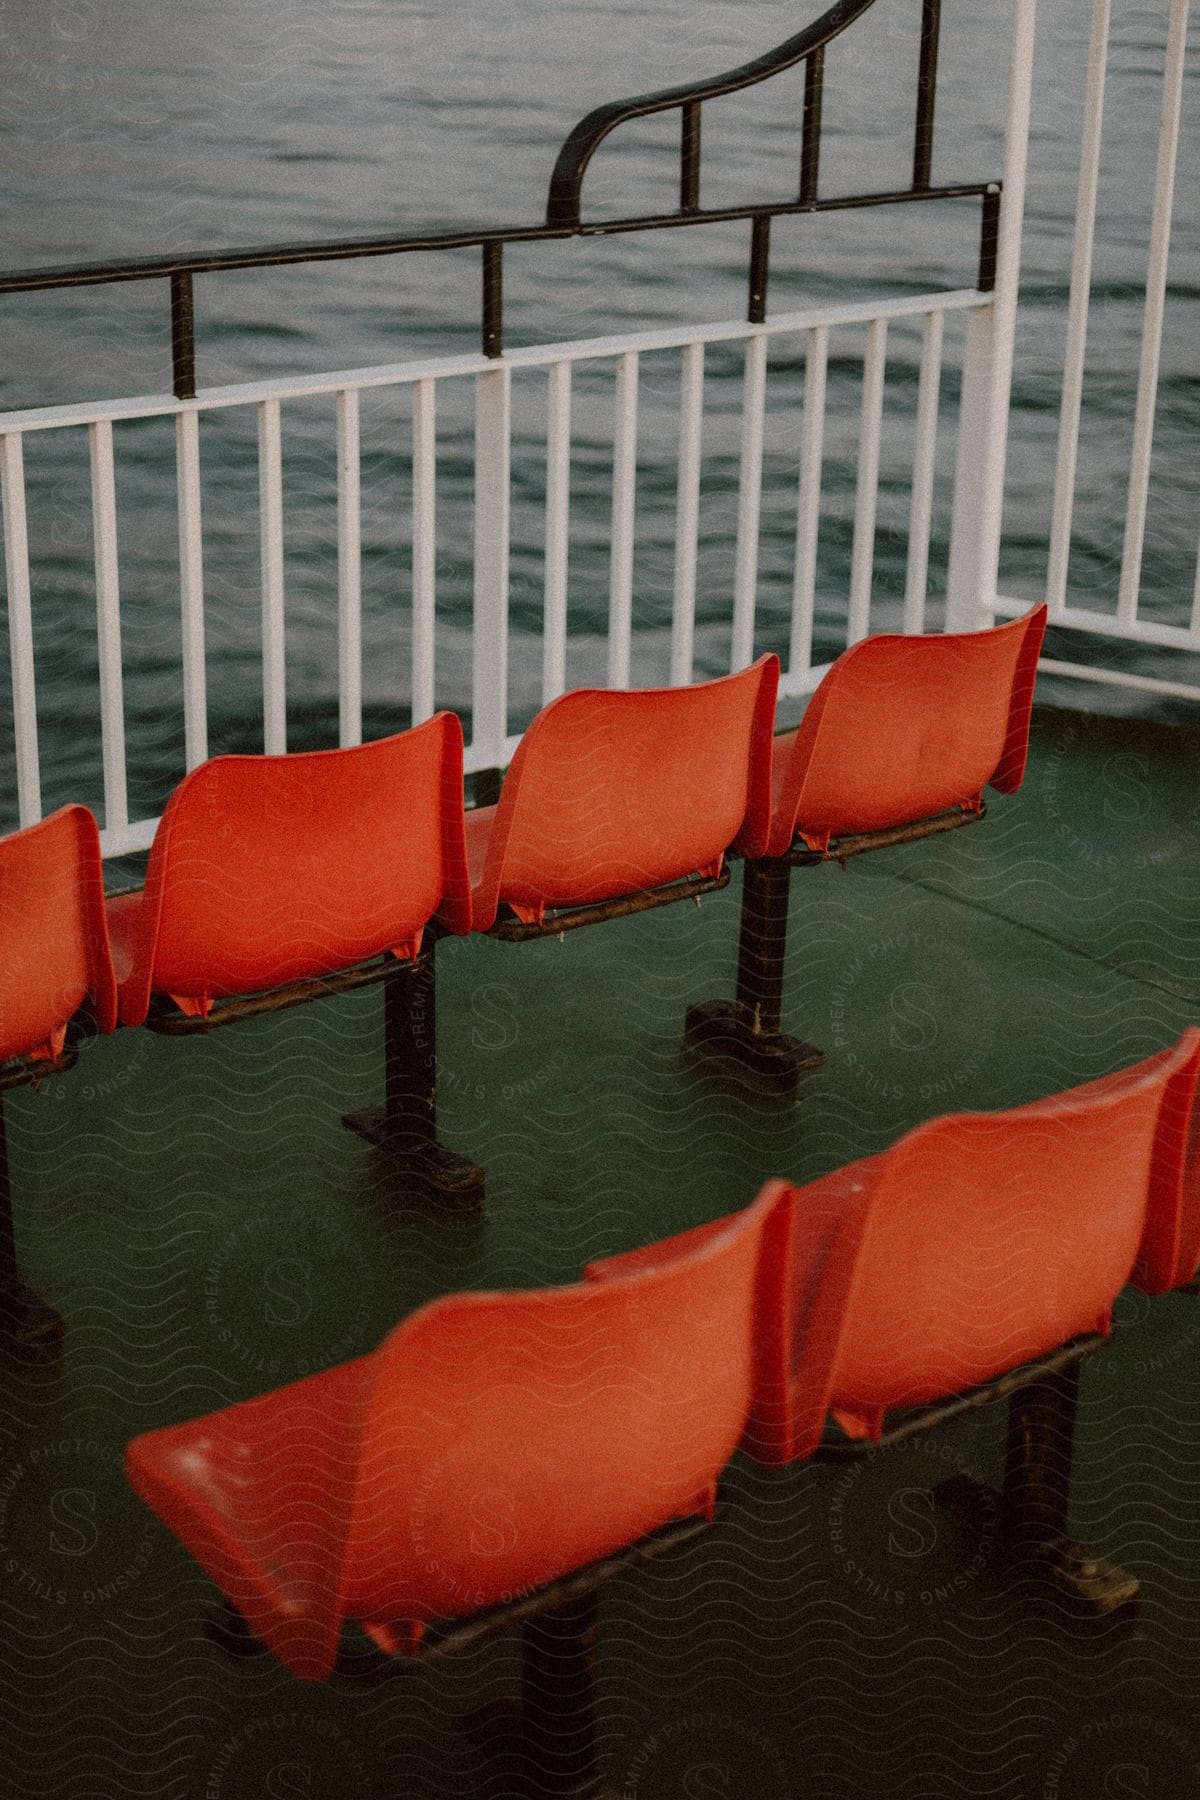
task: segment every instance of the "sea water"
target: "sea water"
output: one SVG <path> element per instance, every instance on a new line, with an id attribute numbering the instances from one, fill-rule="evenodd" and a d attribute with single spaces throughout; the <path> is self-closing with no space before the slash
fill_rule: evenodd
<path id="1" fill-rule="evenodd" d="M 702 6 L 666 0 L 220 0 L 209 5 L 0 0 L 4 268 L 377 233 L 537 222 L 560 141 L 593 105 L 734 67 L 793 34 L 817 9 L 773 0 Z M 1073 603 L 1111 610 L 1120 566 L 1167 11 L 1157 3 L 1115 7 L 1070 581 Z M 479 252 L 458 251 L 196 277 L 198 380 L 202 388 L 478 348 Z M 1089 20 L 1088 0 L 1058 0 L 1041 8 L 1021 305 L 1009 450 L 1002 591 L 1034 600 L 1044 589 Z M 745 315 L 749 226 L 744 223 L 514 247 L 505 254 L 505 330 L 509 345 Z M 44 802 L 101 801 L 98 687 L 86 433 L 33 433 L 26 444 Z M 183 764 L 173 427 L 153 421 L 117 426 L 117 491 L 131 816 L 157 812 Z M 169 390 L 168 284 L 160 281 L 0 298 L 0 405 L 13 407 Z M 261 647 L 256 420 L 251 407 L 205 417 L 202 428 L 210 749 L 261 749 Z M 1195 212 L 1196 60 L 1187 80 L 1143 575 L 1143 613 L 1186 623 L 1196 555 L 1195 439 L 1200 265 Z M 775 222 L 770 308 L 974 285 L 979 204 L 950 202 Z M 337 741 L 336 467 L 332 396 L 284 405 L 283 461 L 289 746 Z M 407 723 L 411 658 L 411 406 L 405 389 L 363 395 L 364 700 L 368 734 Z M 827 53 L 821 192 L 888 190 L 910 179 L 918 0 L 882 0 Z M 635 678 L 665 678 L 673 580 L 679 356 L 672 351 L 642 357 L 634 585 Z M 601 666 L 608 605 L 613 379 L 612 362 L 578 365 L 574 385 L 568 681 L 591 679 Z M 1002 173 L 1009 10 L 974 1 L 944 9 L 933 180 L 987 180 Z M 736 345 L 708 350 L 698 572 L 697 671 L 727 668 L 738 498 L 742 356 Z M 471 384 L 440 385 L 437 566 L 437 701 L 469 714 L 472 574 Z M 784 198 L 796 190 L 803 70 L 704 107 L 703 204 Z M 539 371 L 514 382 L 511 728 L 539 704 L 544 542 L 546 381 Z M 824 660 L 844 644 L 859 435 L 863 328 L 833 332 L 818 556 L 815 655 Z M 757 606 L 759 647 L 787 645 L 804 385 L 803 338 L 771 346 Z M 905 577 L 920 331 L 899 323 L 889 337 L 871 627 L 898 624 Z M 624 125 L 598 152 L 583 184 L 586 217 L 669 209 L 677 196 L 678 113 Z M 963 319 L 948 318 L 930 570 L 933 619 L 944 591 Z M 1180 657 L 1058 633 L 1055 652 L 1180 676 Z M 12 729 L 6 706 L 0 734 L 3 811 L 12 813 Z M 1114 704 L 1112 691 L 1074 684 L 1072 702 Z"/>

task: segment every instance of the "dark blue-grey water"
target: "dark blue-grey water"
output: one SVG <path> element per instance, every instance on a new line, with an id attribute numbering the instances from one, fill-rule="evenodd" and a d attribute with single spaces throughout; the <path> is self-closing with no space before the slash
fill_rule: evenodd
<path id="1" fill-rule="evenodd" d="M 537 220 L 558 144 L 577 118 L 598 102 L 729 67 L 791 35 L 817 8 L 773 0 L 697 8 L 677 0 L 406 0 L 216 0 L 208 5 L 6 0 L 0 6 L 4 267 L 407 228 Z M 1110 609 L 1119 571 L 1167 4 L 1115 7 L 1070 599 Z M 457 252 L 198 278 L 199 383 L 207 385 L 477 348 L 478 253 Z M 1038 598 L 1044 581 L 1090 4 L 1060 0 L 1042 7 L 1002 589 Z M 744 311 L 748 227 L 739 225 L 517 248 L 506 256 L 506 325 L 512 345 Z M 26 445 L 45 798 L 100 801 L 98 703 L 86 438 L 34 433 Z M 131 816 L 154 812 L 183 767 L 172 430 L 148 422 L 116 429 Z M 0 404 L 11 407 L 167 389 L 170 358 L 163 282 L 0 299 Z M 253 409 L 210 417 L 203 429 L 210 746 L 261 747 L 257 479 Z M 1194 65 L 1187 81 L 1143 585 L 1146 614 L 1186 621 L 1198 534 L 1194 465 L 1200 248 L 1192 202 L 1197 172 Z M 289 743 L 331 743 L 336 730 L 335 476 L 332 399 L 285 406 L 284 453 Z M 951 203 L 776 224 L 771 307 L 974 283 L 977 206 Z M 887 187 L 907 180 L 916 65 L 918 0 L 882 0 L 828 55 L 822 178 L 824 192 Z M 410 414 L 405 393 L 363 397 L 365 699 L 368 732 L 408 720 Z M 945 9 L 934 180 L 990 178 L 1001 173 L 1008 10 L 972 0 Z M 643 358 L 635 574 L 636 680 L 664 675 L 674 553 L 676 354 Z M 570 576 L 571 680 L 591 675 L 607 614 L 612 368 L 582 366 L 576 377 Z M 699 582 L 698 667 L 716 671 L 727 657 L 737 495 L 741 353 L 718 348 L 708 353 Z M 801 73 L 705 108 L 704 203 L 784 196 L 795 188 Z M 443 384 L 439 430 L 438 703 L 469 709 L 466 643 L 471 589 L 470 391 Z M 518 379 L 514 404 L 513 728 L 537 706 L 542 601 L 545 380 Z M 834 334 L 818 563 L 818 657 L 844 643 L 861 380 L 862 332 Z M 759 590 L 760 643 L 784 648 L 790 599 L 803 376 L 802 344 L 788 340 L 772 349 Z M 918 339 L 907 326 L 890 331 L 872 627 L 895 626 L 903 593 Z M 600 151 L 585 185 L 585 207 L 600 215 L 673 203 L 678 115 L 627 126 Z M 962 322 L 949 321 L 931 570 L 935 603 L 944 581 Z M 1183 658 L 1058 634 L 1055 650 L 1184 679 Z M 11 815 L 11 720 L 0 729 L 0 805 Z M 1171 708 L 1071 683 L 1072 702 Z"/>

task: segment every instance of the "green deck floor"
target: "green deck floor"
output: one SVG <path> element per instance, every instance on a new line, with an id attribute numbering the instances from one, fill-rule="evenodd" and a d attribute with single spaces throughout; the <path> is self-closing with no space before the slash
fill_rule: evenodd
<path id="1" fill-rule="evenodd" d="M 450 1289 L 571 1280 L 585 1261 L 748 1203 L 768 1175 L 807 1179 L 885 1144 L 921 1119 L 959 1107 L 1007 1107 L 1146 1056 L 1200 1017 L 1200 765 L 1197 737 L 1163 728 L 1042 710 L 1025 788 L 966 832 L 794 876 L 784 1024 L 830 1053 L 793 1108 L 694 1073 L 678 1052 L 685 1004 L 732 990 L 740 879 L 711 899 L 533 945 L 453 942 L 438 957 L 441 1136 L 487 1168 L 487 1216 L 476 1221 L 414 1210 L 338 1114 L 379 1095 L 383 1028 L 377 988 L 191 1041 L 128 1033 L 87 1046 L 74 1073 L 7 1098 L 19 1241 L 26 1277 L 65 1314 L 69 1348 L 60 1374 L 7 1375 L 0 1419 L 0 1613 L 4 1650 L 0 1791 L 83 1800 L 254 1800 L 269 1795 L 365 1800 L 481 1794 L 480 1774 L 451 1717 L 512 1688 L 516 1653 L 507 1639 L 383 1689 L 299 1685 L 272 1661 L 230 1664 L 200 1631 L 215 1591 L 124 1485 L 120 1452 L 133 1433 L 209 1410 L 367 1350 L 411 1307 Z M 603 1727 L 610 1778 L 621 1796 L 1070 1800 L 1200 1794 L 1200 1298 L 1120 1302 L 1118 1336 L 1085 1368 L 1073 1529 L 1143 1578 L 1145 1606 L 1134 1634 L 1071 1630 L 1056 1611 L 1000 1584 L 991 1547 L 932 1514 L 920 1495 L 932 1478 L 962 1470 L 996 1476 L 1003 1420 L 996 1408 L 848 1471 L 818 1466 L 772 1475 L 735 1463 L 732 1517 L 688 1552 L 609 1586 L 602 1602 Z"/>

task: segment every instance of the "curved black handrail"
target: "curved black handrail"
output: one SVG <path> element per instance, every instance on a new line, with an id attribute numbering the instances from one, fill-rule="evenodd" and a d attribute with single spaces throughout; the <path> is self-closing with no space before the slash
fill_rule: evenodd
<path id="1" fill-rule="evenodd" d="M 857 21 L 876 0 L 839 0 L 821 18 L 764 56 L 707 81 L 606 104 L 581 119 L 560 149 L 551 182 L 546 223 L 405 232 L 313 242 L 289 242 L 0 272 L 0 295 L 164 278 L 169 284 L 172 384 L 177 399 L 192 400 L 197 394 L 193 277 L 214 272 L 471 247 L 482 252 L 482 350 L 491 359 L 503 354 L 502 258 L 505 245 L 569 238 L 578 234 L 609 234 L 738 221 L 751 222 L 748 319 L 760 323 L 766 316 L 770 227 L 774 217 L 958 198 L 979 198 L 981 213 L 977 287 L 985 292 L 994 286 L 1000 199 L 998 182 L 931 183 L 941 0 L 921 0 L 921 33 L 911 185 L 824 197 L 818 194 L 825 46 Z M 700 202 L 700 133 L 702 101 L 747 88 L 802 61 L 806 64 L 797 197 L 702 209 Z M 677 107 L 681 110 L 679 207 L 582 223 L 579 200 L 583 173 L 598 144 L 623 120 Z"/>
<path id="2" fill-rule="evenodd" d="M 547 201 L 546 223 L 548 227 L 572 229 L 581 226 L 581 191 L 584 172 L 597 147 L 621 122 L 670 109 L 696 107 L 704 100 L 721 97 L 763 81 L 817 54 L 875 4 L 875 0 L 839 0 L 819 19 L 771 51 L 731 71 L 703 81 L 601 105 L 578 122 L 563 143 L 552 174 Z M 691 131 L 698 145 L 698 125 L 693 111 L 690 126 L 685 122 L 685 138 Z"/>

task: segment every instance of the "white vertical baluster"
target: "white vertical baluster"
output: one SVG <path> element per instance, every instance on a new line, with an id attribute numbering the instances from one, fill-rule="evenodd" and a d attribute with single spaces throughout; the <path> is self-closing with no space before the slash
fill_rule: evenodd
<path id="1" fill-rule="evenodd" d="M 851 645 L 867 635 L 869 628 L 874 556 L 887 328 L 887 320 L 875 319 L 868 326 L 864 361 L 860 439 L 848 614 L 847 642 Z"/>
<path id="2" fill-rule="evenodd" d="M 31 825 L 41 818 L 41 802 L 25 487 L 22 437 L 18 431 L 3 435 L 0 463 L 3 503 L 9 639 L 19 816 L 21 826 Z"/>
<path id="3" fill-rule="evenodd" d="M 789 659 L 789 672 L 794 675 L 811 668 L 813 626 L 825 424 L 829 331 L 825 325 L 809 329 L 806 348 L 803 433 L 801 450 Z"/>
<path id="4" fill-rule="evenodd" d="M 423 378 L 415 384 L 413 401 L 412 500 L 413 528 L 412 555 L 412 633 L 411 708 L 413 724 L 427 720 L 434 712 L 435 678 L 436 511 L 436 386 L 433 378 Z"/>
<path id="5" fill-rule="evenodd" d="M 116 506 L 112 423 L 104 419 L 89 426 L 99 672 L 106 835 L 111 839 L 124 834 L 128 824 L 128 814 Z"/>
<path id="6" fill-rule="evenodd" d="M 731 638 L 731 669 L 738 670 L 752 661 L 758 567 L 765 404 L 767 341 L 763 333 L 748 338 L 745 349 L 742 427 L 733 615 Z"/>
<path id="7" fill-rule="evenodd" d="M 638 404 L 638 352 L 626 351 L 617 361 L 615 404 L 609 627 L 607 680 L 610 687 L 629 687 L 630 680 L 631 633 Z"/>
<path id="8" fill-rule="evenodd" d="M 561 694 L 566 687 L 566 645 L 571 439 L 571 363 L 564 361 L 551 364 L 548 375 L 548 401 L 542 699 L 544 704 Z"/>
<path id="9" fill-rule="evenodd" d="M 1078 444 L 1092 270 L 1099 169 L 1101 152 L 1111 0 L 1094 0 L 1086 85 L 1086 99 L 1077 194 L 1071 278 L 1046 595 L 1050 612 L 1062 611 L 1065 602 L 1075 490 Z"/>
<path id="10" fill-rule="evenodd" d="M 1164 83 L 1146 287 L 1146 296 L 1117 617 L 1122 624 L 1132 624 L 1137 615 L 1164 311 L 1177 154 L 1181 115 L 1183 70 L 1186 47 L 1189 0 L 1172 0 L 1164 73 Z"/>
<path id="11" fill-rule="evenodd" d="M 189 770 L 205 760 L 207 753 L 207 721 L 203 562 L 198 415 L 193 409 L 176 416 L 177 492 L 186 765 Z"/>
<path id="12" fill-rule="evenodd" d="M 972 312 L 965 342 L 946 613 L 947 630 L 973 630 L 994 620 L 1002 525 L 1010 395 L 1025 199 L 1037 0 L 1013 0 L 1002 203 L 1000 211 L 994 301 Z"/>
<path id="13" fill-rule="evenodd" d="M 477 377 L 475 431 L 474 630 L 472 748 L 485 756 L 484 767 L 503 767 L 507 732 L 507 697 L 511 419 L 511 371 L 503 364 Z"/>
<path id="14" fill-rule="evenodd" d="M 336 413 L 338 488 L 339 700 L 339 744 L 346 748 L 362 743 L 361 548 L 360 455 L 360 418 L 358 389 L 348 388 L 338 392 Z"/>
<path id="15" fill-rule="evenodd" d="M 258 403 L 258 449 L 259 463 L 264 751 L 270 754 L 280 754 L 286 751 L 286 690 L 283 552 L 281 440 L 280 401 L 272 399 Z"/>
<path id="16" fill-rule="evenodd" d="M 903 630 L 913 635 L 923 630 L 926 604 L 939 403 L 944 316 L 940 311 L 925 315 L 922 339 L 922 354 L 916 419 Z"/>
<path id="17" fill-rule="evenodd" d="M 704 377 L 704 344 L 685 344 L 681 354 L 679 446 L 670 681 L 675 686 L 686 685 L 693 677 L 700 482 L 702 444 Z"/>
<path id="18" fill-rule="evenodd" d="M 963 631 L 975 628 L 980 622 L 980 571 L 982 555 L 982 507 L 988 448 L 987 436 L 996 349 L 996 310 L 994 302 L 970 312 L 964 337 L 951 527 L 945 629 Z"/>

